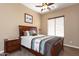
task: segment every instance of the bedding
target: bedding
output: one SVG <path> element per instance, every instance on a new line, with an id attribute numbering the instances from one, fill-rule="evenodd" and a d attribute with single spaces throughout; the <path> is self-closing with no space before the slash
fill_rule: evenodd
<path id="1" fill-rule="evenodd" d="M 51 55 L 50 50 L 51 52 L 51 48 L 55 47 L 53 46 L 55 45 L 59 42 L 63 40 L 63 38 L 62 37 L 58 37 L 54 36 L 56 37 L 51 37 L 50 40 L 46 41 L 44 48 L 44 55 L 49 55 L 50 56 Z M 56 51 L 59 53 L 61 49 L 60 48 Z"/>
<path id="2" fill-rule="evenodd" d="M 24 31 L 24 36 L 30 36 L 30 35 L 29 31 Z"/>
<path id="3" fill-rule="evenodd" d="M 30 30 L 31 35 L 37 35 L 37 32 L 34 30 Z"/>
<path id="4" fill-rule="evenodd" d="M 35 51 L 39 52 L 44 55 L 51 55 L 51 51 L 50 53 L 52 46 L 54 46 L 54 44 L 58 41 L 62 40 L 62 38 L 61 37 L 51 36 L 39 35 L 35 35 L 37 36 L 22 36 L 21 39 L 21 45 L 25 46 L 26 47 L 34 50 Z"/>
<path id="5" fill-rule="evenodd" d="M 21 36 L 21 45 L 25 46 L 26 47 L 31 49 L 31 40 L 34 38 L 43 36 L 45 35 L 38 35 L 34 36 Z"/>
<path id="6" fill-rule="evenodd" d="M 31 30 L 29 31 L 24 31 L 24 36 L 33 36 L 37 35 L 37 32 L 35 30 Z"/>

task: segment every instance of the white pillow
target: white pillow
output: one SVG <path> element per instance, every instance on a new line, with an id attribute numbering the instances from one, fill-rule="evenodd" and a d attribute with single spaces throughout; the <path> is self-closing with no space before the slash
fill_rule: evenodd
<path id="1" fill-rule="evenodd" d="M 30 36 L 30 35 L 29 31 L 24 31 L 24 36 Z"/>
<path id="2" fill-rule="evenodd" d="M 36 31 L 35 30 L 31 30 L 33 34 L 36 34 Z"/>
<path id="3" fill-rule="evenodd" d="M 37 35 L 37 32 L 34 30 L 30 30 L 29 32 L 31 36 L 33 36 Z"/>

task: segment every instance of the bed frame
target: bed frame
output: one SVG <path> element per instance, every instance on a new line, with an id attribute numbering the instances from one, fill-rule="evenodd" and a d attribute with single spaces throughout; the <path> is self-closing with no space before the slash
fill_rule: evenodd
<path id="1" fill-rule="evenodd" d="M 57 56 L 60 52 L 64 50 L 63 45 L 64 39 L 61 41 L 56 42 L 56 45 L 55 43 L 53 48 L 52 46 L 51 52 L 52 57 L 53 56 Z M 29 26 L 27 26 L 19 25 L 19 37 L 21 41 L 21 36 L 24 36 L 24 31 L 29 31 L 33 29 L 34 31 L 35 29 L 37 33 L 37 27 Z M 32 53 L 37 56 L 44 56 L 42 54 L 37 52 L 33 50 L 28 48 L 21 45 L 21 46 L 25 48 Z"/>

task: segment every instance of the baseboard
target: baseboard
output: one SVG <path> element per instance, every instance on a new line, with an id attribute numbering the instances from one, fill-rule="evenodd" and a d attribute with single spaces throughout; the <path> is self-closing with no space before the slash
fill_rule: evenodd
<path id="1" fill-rule="evenodd" d="M 1 52 L 0 50 L 0 54 L 5 52 L 4 51 L 3 49 Z"/>
<path id="2" fill-rule="evenodd" d="M 79 49 L 79 47 L 77 46 L 70 45 L 66 44 L 63 45 L 66 46 L 74 48 Z"/>

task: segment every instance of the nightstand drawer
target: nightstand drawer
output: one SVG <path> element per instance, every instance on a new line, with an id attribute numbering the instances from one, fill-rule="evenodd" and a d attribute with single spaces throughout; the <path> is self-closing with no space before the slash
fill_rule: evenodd
<path id="1" fill-rule="evenodd" d="M 18 40 L 12 40 L 14 41 L 9 41 L 5 44 L 8 46 L 11 46 L 20 44 L 20 41 Z"/>
<path id="2" fill-rule="evenodd" d="M 12 52 L 18 50 L 20 47 L 20 45 L 17 45 L 16 47 L 16 45 L 12 47 L 7 48 L 7 52 Z"/>

